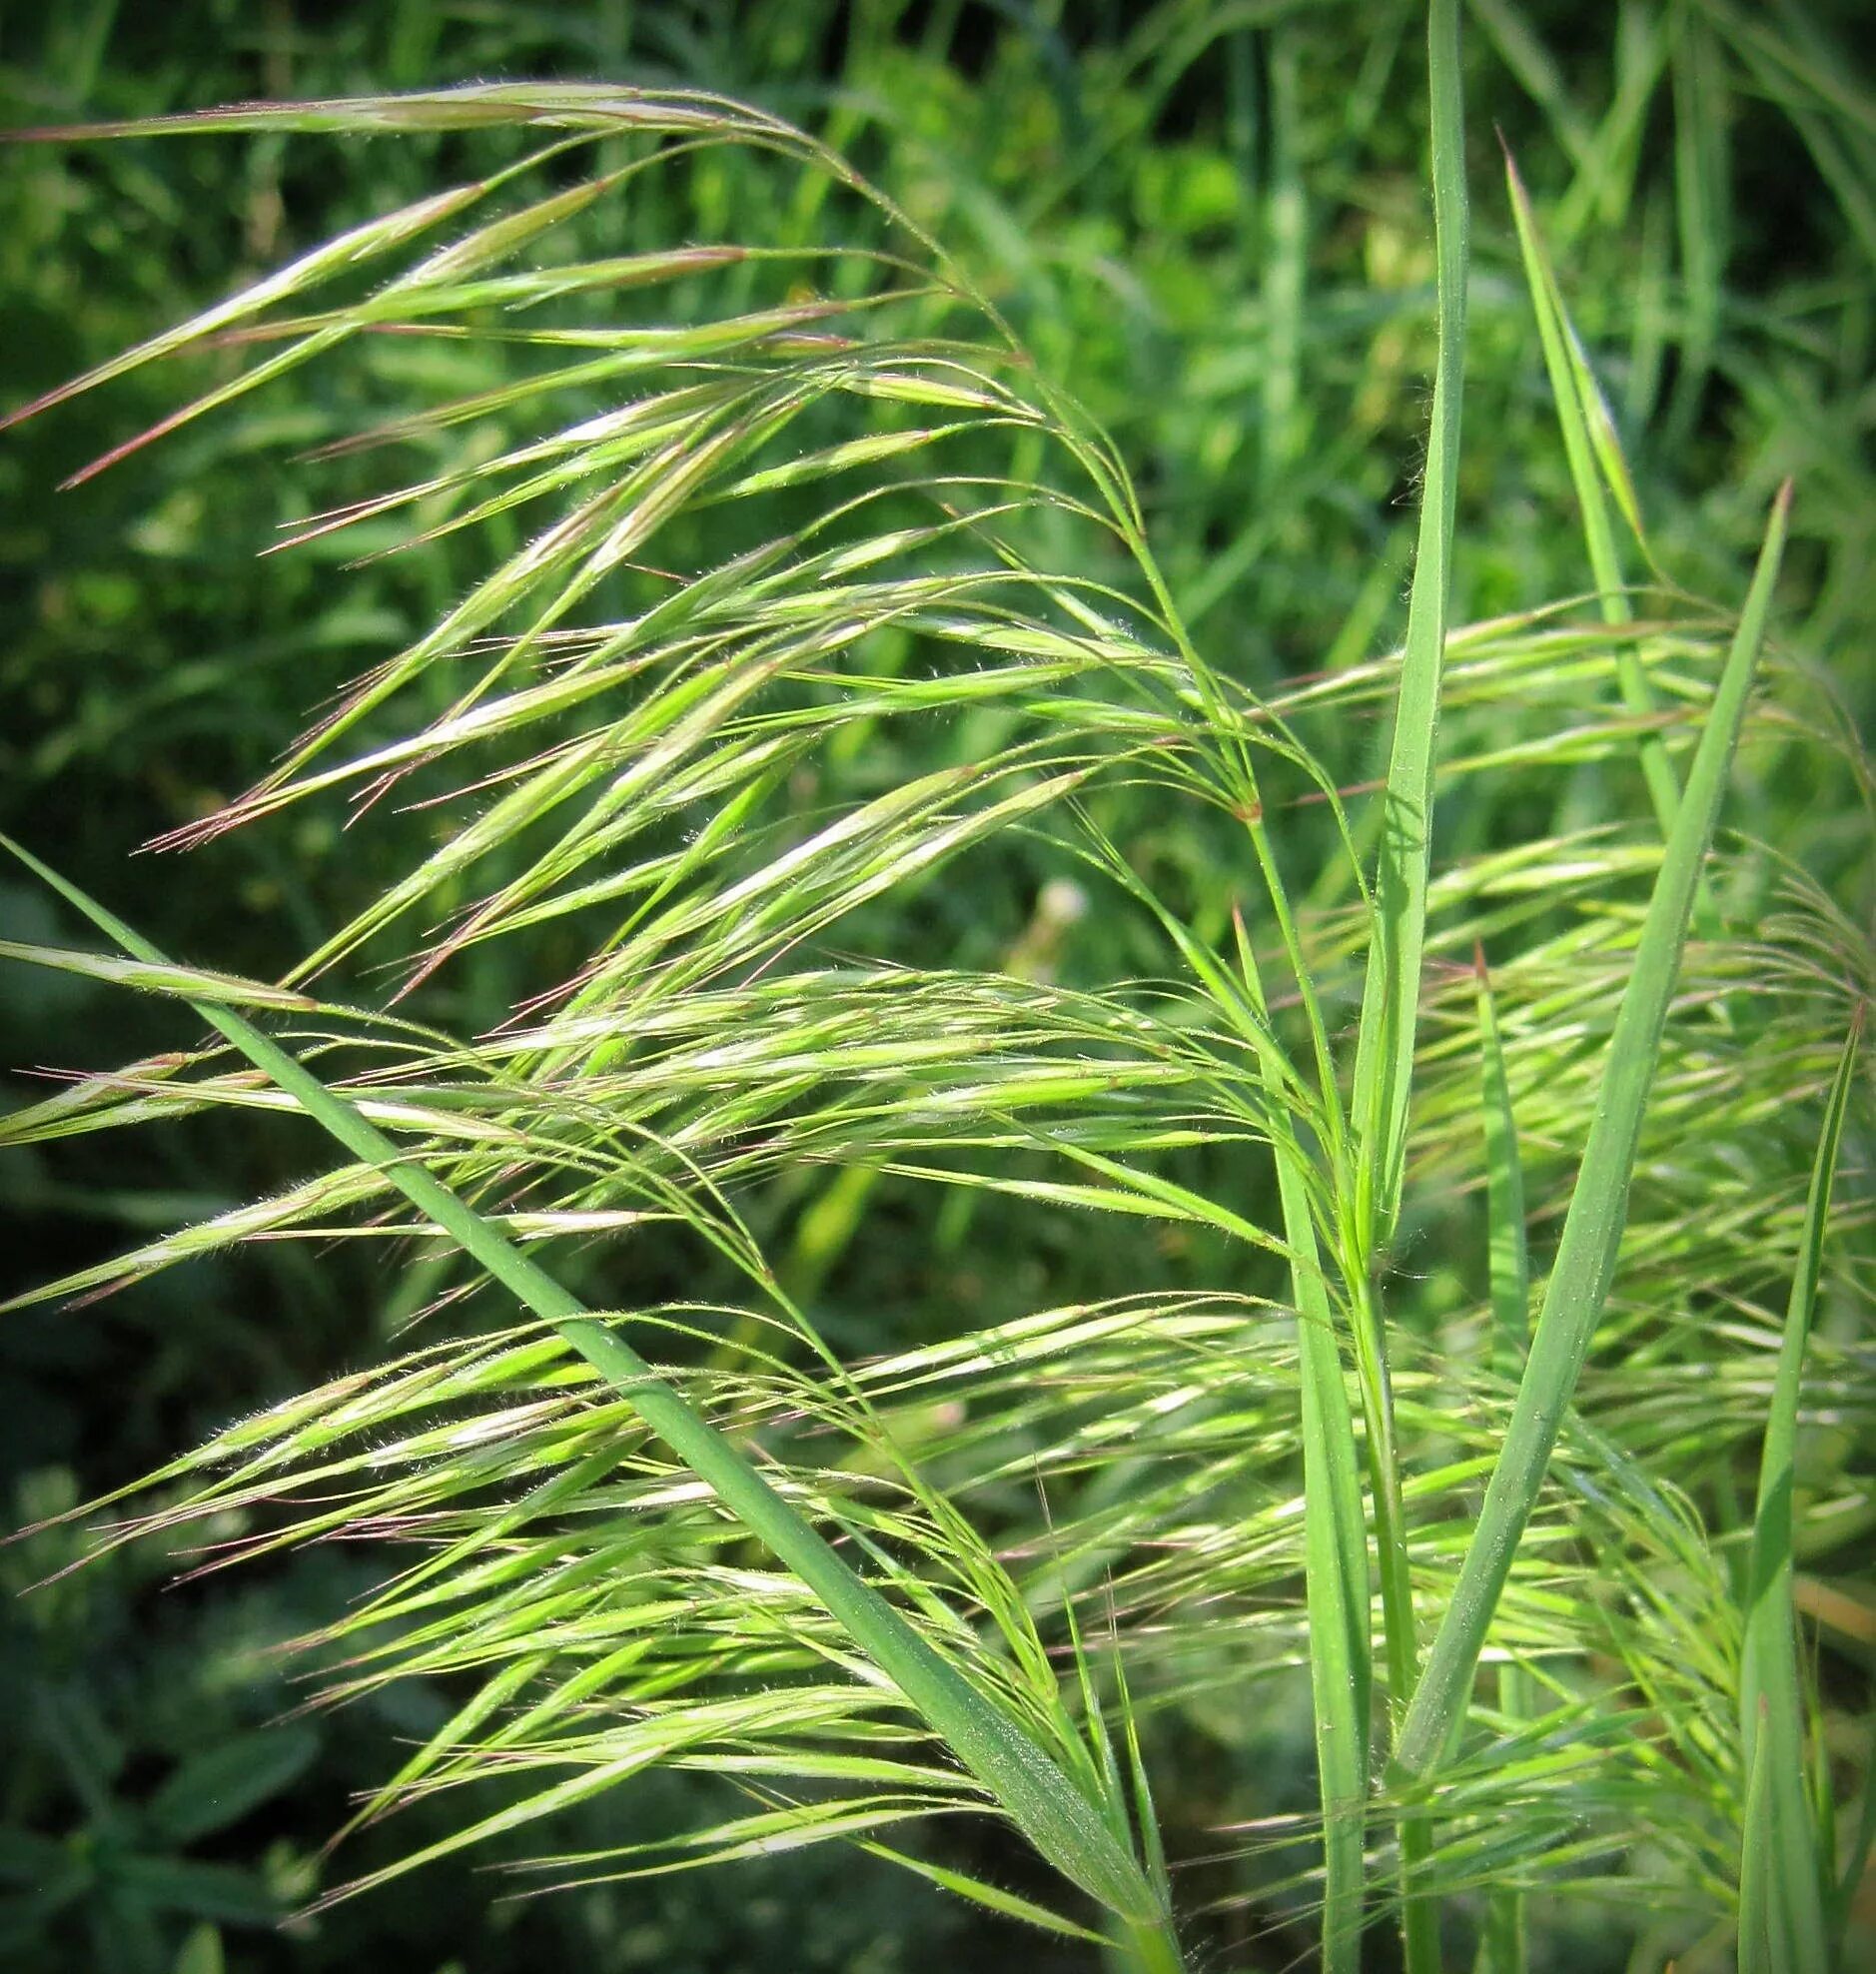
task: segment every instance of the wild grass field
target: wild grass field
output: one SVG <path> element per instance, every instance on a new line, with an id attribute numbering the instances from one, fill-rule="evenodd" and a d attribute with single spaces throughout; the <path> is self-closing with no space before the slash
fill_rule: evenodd
<path id="1" fill-rule="evenodd" d="M 1876 1954 L 1871 1161 L 1876 669 L 1876 100 L 1852 5 L 1717 1 L 1047 4 L 91 4 L 0 17 L 0 1006 L 5 1013 L 0 1448 L 15 1537 L 0 1549 L 0 1959 L 47 1971 L 924 1969 L 1855 1970 Z"/>

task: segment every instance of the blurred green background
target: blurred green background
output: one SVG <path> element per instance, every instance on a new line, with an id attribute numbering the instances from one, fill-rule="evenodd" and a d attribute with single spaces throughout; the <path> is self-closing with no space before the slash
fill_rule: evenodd
<path id="1" fill-rule="evenodd" d="M 1432 330 L 1419 9 L 1383 0 L 1346 4 L 608 4 L 34 3 L 0 8 L 0 118 L 16 128 L 177 111 L 235 99 L 376 92 L 508 77 L 612 78 L 722 90 L 824 134 L 957 252 L 1055 378 L 1111 429 L 1134 468 L 1173 588 L 1213 659 L 1256 685 L 1385 649 L 1400 631 Z M 1469 8 L 1466 35 L 1475 250 L 1455 615 L 1484 617 L 1589 585 L 1498 172 L 1494 122 L 1535 192 L 1572 310 L 1606 382 L 1663 562 L 1689 590 L 1730 597 L 1779 479 L 1801 487 L 1780 630 L 1867 733 L 1874 707 L 1876 115 L 1852 50 L 1861 7 L 1490 4 Z M 0 1965 L 36 1970 L 592 1969 L 757 1967 L 874 1970 L 1077 1960 L 831 1850 L 646 1885 L 515 1901 L 499 1879 L 456 1862 L 310 1920 L 278 1915 L 373 1860 L 370 1836 L 329 1864 L 319 1848 L 397 1741 L 444 1719 L 449 1697 L 414 1682 L 368 1708 L 285 1720 L 301 1694 L 272 1649 L 373 1580 L 372 1558 L 335 1549 L 174 1585 L 171 1558 L 125 1553 L 22 1596 L 79 1552 L 63 1529 L 16 1539 L 0 1564 Z M 0 821 L 181 956 L 264 976 L 372 897 L 430 827 L 421 813 L 353 836 L 316 805 L 177 858 L 130 854 L 250 785 L 331 691 L 432 622 L 487 554 L 474 535 L 344 574 L 320 547 L 260 560 L 276 525 L 376 487 L 373 469 L 337 461 L 307 490 L 281 463 L 401 393 L 434 398 L 489 381 L 429 350 L 296 377 L 56 497 L 61 479 L 170 409 L 169 383 L 145 373 L 0 438 Z M 10 144 L 0 155 L 0 392 L 8 409 L 436 179 L 438 145 L 192 138 L 107 146 Z M 171 1272 L 105 1304 L 0 1323 L 0 1482 L 20 1526 L 138 1477 L 227 1418 L 374 1355 L 415 1295 L 353 1255 L 281 1246 Z M 1104 1255 L 1085 1223 L 1017 1211 L 979 1221 L 968 1266 L 889 1192 L 856 1243 L 839 1199 L 783 1230 L 843 1349 L 877 1348 L 1105 1286 Z M 10 1279 L 37 1280 L 284 1184 L 318 1154 L 300 1135 L 205 1116 L 146 1138 L 109 1136 L 0 1162 Z M 65 977 L 0 971 L 9 1103 L 30 1094 L 34 1067 L 96 1068 L 180 1042 L 175 1011 Z M 921 939 L 963 962 L 1126 973 L 1109 927 L 1050 914 L 1036 870 L 920 900 Z M 685 180 L 694 209 L 591 218 L 661 237 L 809 238 L 824 219 L 793 176 L 744 159 Z M 433 987 L 424 1012 L 469 1027 L 497 1020 L 529 985 L 500 941 Z M 1820 877 L 1853 887 L 1861 821 L 1801 781 L 1779 790 Z M 683 1816 L 681 1776 L 579 1811 L 565 1842 Z M 1274 1808 L 1308 1796 L 1307 1722 L 1257 1751 Z M 1454 823 L 1471 849 L 1530 832 L 1514 778 Z M 1169 1820 L 1199 1830 L 1215 1810 L 1202 1725 L 1184 1752 Z M 55 923 L 36 893 L 0 877 L 0 919 L 29 940 Z M 577 963 L 572 948 L 538 956 L 542 981 Z M 1276 1934 L 1260 1948 L 1278 1966 L 1305 1941 Z"/>

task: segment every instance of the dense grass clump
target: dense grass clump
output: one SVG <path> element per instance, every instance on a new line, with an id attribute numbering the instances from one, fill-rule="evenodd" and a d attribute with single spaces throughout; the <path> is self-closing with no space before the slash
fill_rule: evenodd
<path id="1" fill-rule="evenodd" d="M 1876 103 L 1822 18 L 1628 6 L 1594 42 L 1506 4 L 1237 9 L 1173 3 L 1108 21 L 873 7 L 593 11 L 589 44 L 488 9 L 447 39 L 421 4 L 219 45 L 235 108 L 163 65 L 190 27 L 52 22 L 8 170 L 22 318 L 81 330 L 6 424 L 19 550 L 39 574 L 12 627 L 5 958 L 29 1061 L 87 1059 L 0 1117 L 0 1184 L 59 1231 L 8 1307 L 26 1375 L 18 1660 L 39 1705 L 20 1724 L 0 1915 L 26 1966 L 311 1968 L 395 1952 L 464 1966 L 901 1966 L 1022 1952 L 1065 1966 L 1851 1967 L 1876 1796 L 1867 1731 L 1871 987 L 1866 409 L 1876 247 Z M 488 1860 L 559 1896 L 484 1907 L 461 1872 Z M 737 1919 L 690 1886 L 705 1864 L 750 1891 Z M 160 1622 L 148 1589 L 166 1556 L 188 1571 Z"/>

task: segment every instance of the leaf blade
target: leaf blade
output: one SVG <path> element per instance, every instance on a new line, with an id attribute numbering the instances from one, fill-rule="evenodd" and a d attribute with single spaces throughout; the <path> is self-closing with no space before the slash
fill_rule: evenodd
<path id="1" fill-rule="evenodd" d="M 1613 1274 L 1642 1118 L 1701 869 L 1717 821 L 1767 619 L 1787 528 L 1790 484 L 1774 501 L 1759 561 L 1663 858 L 1605 1059 L 1601 1085 L 1579 1172 L 1512 1416 L 1460 1573 L 1404 1723 L 1395 1760 L 1403 1776 L 1419 1780 L 1435 1765 L 1466 1697 L 1482 1642 L 1542 1480 Z"/>
<path id="2" fill-rule="evenodd" d="M 1740 1730 L 1746 1770 L 1754 1780 L 1745 1823 L 1740 1889 L 1741 1966 L 1748 1974 L 1782 1965 L 1823 1966 L 1828 1958 L 1817 1831 L 1806 1793 L 1803 1756 L 1803 1696 L 1795 1640 L 1792 1493 L 1804 1355 L 1815 1306 L 1833 1183 L 1861 1040 L 1863 1013 L 1859 1008 L 1830 1089 L 1811 1180 L 1763 1445 L 1749 1569 L 1740 1691 Z M 1759 1951 L 1765 1942 L 1776 1943 L 1762 1960 Z"/>

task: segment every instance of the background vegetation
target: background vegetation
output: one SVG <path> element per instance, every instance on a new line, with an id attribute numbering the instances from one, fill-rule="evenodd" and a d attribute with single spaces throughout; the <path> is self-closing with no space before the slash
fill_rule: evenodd
<path id="1" fill-rule="evenodd" d="M 1391 1295 L 1410 1367 L 1479 1356 L 1487 1292 L 1469 944 L 1525 960 L 1502 983 L 1535 1240 L 1549 1240 L 1575 1164 L 1585 1076 L 1623 974 L 1651 817 L 1632 718 L 1599 673 L 1499 619 L 1562 601 L 1562 624 L 1595 618 L 1594 584 L 1490 126 L 1518 158 L 1572 318 L 1609 395 L 1663 591 L 1636 600 L 1677 628 L 1652 667 L 1667 707 L 1698 700 L 1779 482 L 1798 484 L 1770 686 L 1745 750 L 1688 1006 L 1718 1011 L 1665 1077 L 1616 1309 L 1584 1391 L 1591 1426 L 1664 1471 L 1717 1542 L 1671 1561 L 1678 1607 L 1610 1630 L 1630 1654 L 1582 1676 L 1668 1724 L 1617 1783 L 1663 1831 L 1658 1857 L 1624 1855 L 1617 1902 L 1582 1882 L 1541 1895 L 1538 1965 L 1723 1964 L 1731 1775 L 1699 1712 L 1733 1687 L 1722 1602 L 1736 1573 L 1822 1098 L 1851 1004 L 1870 991 L 1872 623 L 1876 99 L 1852 55 L 1856 9 L 1626 3 L 1603 11 L 1479 1 L 1465 23 L 1474 258 L 1452 606 L 1477 673 L 1450 706 L 1434 868 L 1455 872 L 1434 947 L 1409 1198 Z M 958 257 L 1054 384 L 1106 426 L 1133 469 L 1169 590 L 1211 662 L 1240 685 L 1293 706 L 1345 790 L 1379 772 L 1406 590 L 1433 346 L 1420 9 L 1396 5 L 1092 7 L 234 5 L 32 10 L 0 26 L 6 120 L 21 126 L 511 77 L 606 77 L 723 91 L 826 136 Z M 863 1969 L 1086 1959 L 835 1846 L 519 1901 L 475 1866 L 679 1828 L 717 1813 L 708 1781 L 671 1771 L 282 1928 L 277 1915 L 456 1826 L 442 1801 L 320 1853 L 398 1742 L 436 1731 L 462 1696 L 450 1678 L 400 1677 L 340 1709 L 282 1719 L 303 1694 L 278 1645 L 328 1623 L 382 1573 L 368 1547 L 316 1542 L 178 1585 L 160 1544 L 120 1549 L 3 1610 L 0 1952 L 21 1968 L 722 1968 Z M 187 828 L 263 777 L 314 706 L 423 632 L 521 537 L 503 520 L 341 570 L 399 535 L 393 518 L 259 559 L 277 532 L 386 485 L 372 459 L 289 460 L 403 408 L 496 390 L 511 371 L 500 345 L 384 340 L 353 364 L 310 369 L 53 499 L 58 482 L 173 409 L 173 382 L 139 372 L 0 443 L 0 823 L 131 914 L 168 952 L 264 978 L 356 917 L 440 838 L 437 812 L 303 804 L 179 855 L 126 862 L 129 847 Z M 503 154 L 470 138 L 324 142 L 270 135 L 10 148 L 0 158 L 0 378 L 22 403 L 326 238 Z M 23 1308 L 0 1325 L 0 1462 L 22 1525 L 129 1482 L 256 1407 L 382 1358 L 446 1279 L 368 1242 L 279 1242 L 207 1253 L 94 1306 Z M 751 1190 L 753 1229 L 849 1363 L 1119 1291 L 1167 1301 L 1206 1283 L 1283 1296 L 1206 1228 L 932 1186 L 853 1163 Z M 1308 1808 L 1315 1787 L 1301 1655 L 1278 1639 L 1252 1705 L 1220 1664 L 1180 1664 L 1174 1615 L 1152 1725 L 1155 1782 L 1197 1931 L 1221 1965 L 1285 1965 L 1308 1948 L 1308 1894 L 1248 1825 Z M 1854 1805 L 1869 1765 L 1871 1380 L 1867 1083 L 1855 1093 L 1805 1414 L 1799 1582 L 1833 1796 Z M 19 1288 L 75 1271 L 320 1171 L 320 1150 L 284 1121 L 211 1107 L 150 1135 L 107 1133 L 0 1153 Z M 1106 903 L 1058 838 L 1013 834 L 842 922 L 835 946 L 1075 988 L 1162 970 L 1152 926 Z M 850 210 L 782 162 L 737 152 L 574 222 L 569 256 L 735 235 L 809 248 L 853 225 Z M 0 972 L 8 1064 L 100 1070 L 180 1043 L 174 1007 L 11 966 Z M 469 947 L 403 1006 L 442 1029 L 481 1034 L 583 961 L 584 921 Z M 822 750 L 787 796 L 801 814 L 837 808 L 1007 742 L 989 709 L 953 726 L 904 722 Z M 1202 810 L 1122 804 L 1102 818 L 1128 857 L 1219 942 L 1248 883 Z M 581 1286 L 621 1307 L 697 1290 L 663 1250 L 583 1251 Z M 932 1854 L 1032 1893 L 1036 1871 L 989 1826 L 933 1834 Z M 1301 779 L 1281 790 L 1292 873 L 1328 868 L 1335 824 Z M 80 1553 L 83 1531 L 59 1525 L 0 1551 L 0 1581 L 23 1590 Z M 27 879 L 0 876 L 8 938 L 49 940 L 72 929 Z M 1350 896 L 1309 897 L 1325 966 L 1351 950 Z M 1556 1828 L 1582 1831 L 1585 1882 L 1607 1859 L 1560 1776 Z M 1211 1186 L 1232 1151 L 1199 1144 L 1168 1169 Z M 1660 1530 L 1606 1536 L 1646 1585 Z M 492 415 L 440 464 L 514 442 Z M 1132 1617 L 1151 1620 L 1196 1588 L 1148 1584 Z M 353 997 L 383 992 L 371 951 L 343 976 Z M 1066 524 L 1038 552 L 1095 569 Z M 1599 1541 L 1594 1500 L 1571 1504 L 1573 1538 Z"/>

